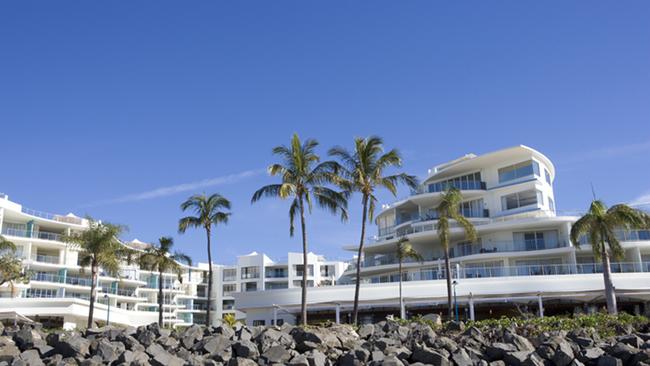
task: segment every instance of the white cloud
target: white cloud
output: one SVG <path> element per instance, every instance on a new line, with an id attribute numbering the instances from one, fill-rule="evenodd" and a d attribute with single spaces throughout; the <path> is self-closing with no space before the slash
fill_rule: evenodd
<path id="1" fill-rule="evenodd" d="M 265 172 L 265 169 L 259 169 L 255 170 L 249 170 L 238 173 L 196 181 L 195 182 L 183 183 L 176 185 L 157 188 L 148 191 L 126 195 L 111 199 L 100 201 L 83 206 L 84 207 L 90 207 L 108 204 L 122 203 L 139 201 L 153 199 L 173 195 L 179 193 L 193 191 L 203 188 L 211 187 L 228 184 L 232 184 L 251 177 L 259 175 Z"/>

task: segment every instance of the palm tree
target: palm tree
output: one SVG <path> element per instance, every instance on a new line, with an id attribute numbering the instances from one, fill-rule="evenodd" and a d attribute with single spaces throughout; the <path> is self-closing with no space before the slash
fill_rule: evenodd
<path id="1" fill-rule="evenodd" d="M 311 213 L 313 199 L 320 206 L 328 210 L 333 214 L 340 213 L 342 221 L 347 220 L 347 195 L 343 192 L 338 192 L 324 185 L 334 181 L 334 176 L 332 172 L 333 162 L 320 162 L 320 158 L 315 152 L 318 142 L 312 139 L 308 139 L 302 144 L 297 134 L 293 134 L 290 146 L 281 145 L 274 148 L 273 153 L 281 158 L 283 162 L 270 165 L 268 169 L 270 176 L 281 176 L 281 183 L 268 185 L 261 188 L 254 193 L 251 202 L 255 203 L 263 197 L 273 197 L 292 200 L 289 210 L 290 227 L 289 231 L 292 238 L 294 234 L 294 221 L 299 215 L 302 235 L 303 263 L 301 315 L 301 321 L 303 325 L 307 325 L 307 280 L 308 266 L 307 255 L 308 251 L 305 215 L 306 210 Z"/>
<path id="2" fill-rule="evenodd" d="M 610 257 L 619 258 L 623 257 L 624 251 L 614 233 L 616 229 L 630 230 L 650 227 L 650 216 L 646 213 L 623 204 L 614 205 L 608 209 L 602 201 L 594 200 L 591 204 L 588 212 L 572 225 L 570 236 L 571 240 L 575 246 L 579 248 L 581 236 L 585 235 L 591 244 L 594 257 L 602 262 L 607 307 L 609 314 L 617 314 L 617 309 L 615 290 L 611 279 Z"/>
<path id="3" fill-rule="evenodd" d="M 450 261 L 449 249 L 450 233 L 450 220 L 456 221 L 464 230 L 467 242 L 475 242 L 477 239 L 476 231 L 472 223 L 463 216 L 459 211 L 460 204 L 463 198 L 460 190 L 454 187 L 450 187 L 443 195 L 440 203 L 437 208 L 438 220 L 436 227 L 444 252 L 445 260 L 445 269 L 448 297 L 448 311 L 449 319 L 453 318 L 452 297 L 452 285 Z"/>
<path id="4" fill-rule="evenodd" d="M 329 150 L 329 155 L 336 157 L 341 161 L 334 166 L 337 184 L 350 194 L 354 192 L 361 193 L 362 214 L 361 231 L 357 259 L 355 293 L 353 311 L 353 324 L 357 324 L 358 318 L 358 307 L 360 287 L 360 270 L 363 251 L 366 227 L 366 223 L 373 220 L 377 200 L 375 193 L 378 188 L 385 188 L 396 197 L 397 191 L 397 184 L 403 183 L 412 188 L 417 187 L 417 179 L 413 176 L 402 173 L 391 175 L 383 175 L 389 167 L 400 167 L 402 162 L 399 152 L 395 148 L 384 154 L 383 142 L 381 138 L 374 136 L 366 138 L 355 138 L 353 152 L 337 146 Z"/>
<path id="5" fill-rule="evenodd" d="M 405 310 L 403 302 L 402 289 L 402 283 L 403 277 L 402 266 L 404 259 L 411 259 L 416 260 L 422 262 L 423 258 L 418 252 L 414 250 L 412 246 L 409 242 L 407 238 L 404 237 L 397 241 L 396 247 L 396 251 L 395 253 L 398 260 L 399 286 L 399 294 L 400 316 L 401 320 L 406 318 Z"/>
<path id="6" fill-rule="evenodd" d="M 211 316 L 211 310 L 213 307 L 212 288 L 213 282 L 213 274 L 211 248 L 211 236 L 212 226 L 216 226 L 219 224 L 227 224 L 229 218 L 231 213 L 224 210 L 231 210 L 231 204 L 229 200 L 219 194 L 215 193 L 209 196 L 203 194 L 191 196 L 184 202 L 180 205 L 182 211 L 193 210 L 196 216 L 190 216 L 184 217 L 179 220 L 179 232 L 184 233 L 189 227 L 205 229 L 207 237 L 208 270 L 208 305 L 206 313 L 206 318 L 209 325 L 213 324 Z"/>
<path id="7" fill-rule="evenodd" d="M 16 248 L 13 242 L 6 239 L 0 235 L 0 287 L 6 283 L 9 284 L 12 298 L 14 295 L 14 287 L 16 282 L 24 283 L 25 284 L 29 283 L 30 274 L 22 268 L 22 261 L 15 256 Z"/>
<path id="8" fill-rule="evenodd" d="M 170 272 L 175 273 L 182 283 L 183 268 L 179 262 L 183 262 L 190 266 L 192 265 L 192 261 L 190 257 L 182 253 L 176 252 L 172 255 L 170 251 L 173 245 L 173 239 L 170 237 L 160 237 L 158 246 L 153 244 L 146 248 L 139 258 L 140 265 L 144 269 L 158 272 L 158 306 L 159 316 L 158 323 L 160 327 L 163 327 L 163 275 Z"/>
<path id="9" fill-rule="evenodd" d="M 109 275 L 118 278 L 121 265 L 124 260 L 130 261 L 133 251 L 125 246 L 119 241 L 118 237 L 124 230 L 123 226 L 99 222 L 89 218 L 89 228 L 79 233 L 64 236 L 62 240 L 68 243 L 78 250 L 78 262 L 81 267 L 82 272 L 88 267 L 90 267 L 91 273 L 91 285 L 89 311 L 87 323 L 87 327 L 90 328 L 93 322 L 94 306 L 96 298 L 96 288 L 100 267 Z"/>

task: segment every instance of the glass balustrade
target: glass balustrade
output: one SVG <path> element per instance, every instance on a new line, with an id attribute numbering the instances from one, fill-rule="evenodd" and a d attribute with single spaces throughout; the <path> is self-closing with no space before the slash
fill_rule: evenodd
<path id="1" fill-rule="evenodd" d="M 37 254 L 31 256 L 31 259 L 37 262 L 44 263 L 55 264 L 59 264 L 59 258 L 58 256 L 48 255 L 43 255 Z"/>
<path id="2" fill-rule="evenodd" d="M 62 235 L 56 233 L 41 231 L 32 231 L 7 227 L 2 229 L 2 234 L 8 236 L 20 237 L 25 238 L 35 238 L 44 240 L 55 241 L 61 241 Z"/>

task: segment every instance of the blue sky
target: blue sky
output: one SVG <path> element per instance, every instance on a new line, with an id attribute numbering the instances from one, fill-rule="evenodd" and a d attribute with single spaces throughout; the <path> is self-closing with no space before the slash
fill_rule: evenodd
<path id="1" fill-rule="evenodd" d="M 404 154 L 404 170 L 422 177 L 430 167 L 470 152 L 478 154 L 518 144 L 527 144 L 547 154 L 557 165 L 555 192 L 558 210 L 585 209 L 591 197 L 590 182 L 606 203 L 650 201 L 650 16 L 648 1 L 610 2 L 582 1 L 530 2 L 526 1 L 472 2 L 391 1 L 341 2 L 285 1 L 183 2 L 148 1 L 130 2 L 43 2 L 19 1 L 0 4 L 0 131 L 1 137 L 0 190 L 25 206 L 51 212 L 85 214 L 130 226 L 125 238 L 152 241 L 163 235 L 174 235 L 178 247 L 197 259 L 205 259 L 204 233 L 198 231 L 179 236 L 176 231 L 180 202 L 194 192 L 220 192 L 234 202 L 231 223 L 215 230 L 216 261 L 231 263 L 235 255 L 257 250 L 278 258 L 301 248 L 297 238 L 289 239 L 287 204 L 270 200 L 251 206 L 250 197 L 256 188 L 275 181 L 263 171 L 273 160 L 271 147 L 288 141 L 293 132 L 320 140 L 323 154 L 332 144 L 350 146 L 354 136 L 379 135 Z M 339 248 L 359 240 L 359 198 L 351 200 L 351 220 L 343 225 L 334 217 L 316 211 L 309 219 L 310 249 L 334 258 L 351 256 Z M 382 203 L 392 199 L 382 192 Z"/>

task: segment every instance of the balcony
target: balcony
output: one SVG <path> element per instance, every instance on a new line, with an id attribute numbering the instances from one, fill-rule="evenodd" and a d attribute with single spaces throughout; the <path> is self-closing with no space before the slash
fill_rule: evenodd
<path id="1" fill-rule="evenodd" d="M 136 289 L 112 289 L 108 287 L 101 287 L 101 292 L 105 294 L 121 296 L 130 297 L 137 297 L 135 290 Z"/>
<path id="2" fill-rule="evenodd" d="M 66 284 L 82 286 L 91 286 L 92 280 L 89 278 L 76 277 L 70 276 L 66 276 L 65 281 Z"/>
<path id="3" fill-rule="evenodd" d="M 495 242 L 471 244 L 466 244 L 450 248 L 450 257 L 455 258 L 472 255 L 502 252 L 518 252 L 553 249 L 560 248 L 568 246 L 568 242 L 551 240 L 530 240 L 532 241 L 512 242 Z M 378 254 L 366 256 L 361 263 L 363 267 L 373 267 L 377 266 L 398 264 L 398 259 L 394 253 L 387 253 L 385 254 Z M 444 257 L 444 252 L 440 249 L 431 254 L 424 255 L 423 261 L 432 261 Z M 408 258 L 402 263 L 412 263 L 418 261 Z M 356 268 L 353 263 L 348 269 Z"/>
<path id="4" fill-rule="evenodd" d="M 52 241 L 61 241 L 62 235 L 56 233 L 41 231 L 32 231 L 10 228 L 2 228 L 2 234 L 4 235 L 25 238 L 33 238 Z"/>
<path id="5" fill-rule="evenodd" d="M 65 279 L 64 277 L 54 273 L 50 273 L 36 272 L 38 273 L 34 273 L 30 276 L 30 280 L 35 281 L 47 282 L 58 283 L 63 283 Z"/>
<path id="6" fill-rule="evenodd" d="M 419 188 L 411 193 L 414 195 L 428 193 L 434 193 L 443 192 L 450 188 L 456 188 L 460 190 L 486 190 L 486 183 L 482 181 L 460 181 L 458 182 L 443 182 L 433 183 L 426 186 L 417 187 Z"/>
<path id="7" fill-rule="evenodd" d="M 598 274 L 603 272 L 601 263 L 576 264 L 565 264 L 532 265 L 516 266 L 462 267 L 458 271 L 453 266 L 451 272 L 452 278 L 457 279 L 492 278 L 501 277 L 536 276 L 568 275 L 589 274 Z M 650 273 L 650 262 L 633 263 L 627 262 L 611 262 L 611 269 L 612 273 Z M 437 269 L 428 269 L 417 272 L 406 273 L 403 277 L 403 281 L 419 281 L 446 280 L 445 270 L 438 271 Z M 397 282 L 400 278 L 396 275 L 387 275 L 363 279 L 363 283 L 378 283 Z"/>
<path id="8" fill-rule="evenodd" d="M 265 277 L 268 278 L 287 278 L 288 276 L 288 271 L 284 270 L 277 270 L 267 269 L 265 272 Z"/>
<path id="9" fill-rule="evenodd" d="M 31 216 L 37 217 L 50 220 L 66 223 L 81 225 L 84 221 L 80 218 L 76 217 L 59 215 L 45 212 L 31 209 L 25 207 L 21 207 L 21 212 Z"/>
<path id="10" fill-rule="evenodd" d="M 44 255 L 36 254 L 37 255 L 32 255 L 31 258 L 32 260 L 41 263 L 58 264 L 60 263 L 59 259 L 60 260 L 59 256 L 48 255 Z"/>

